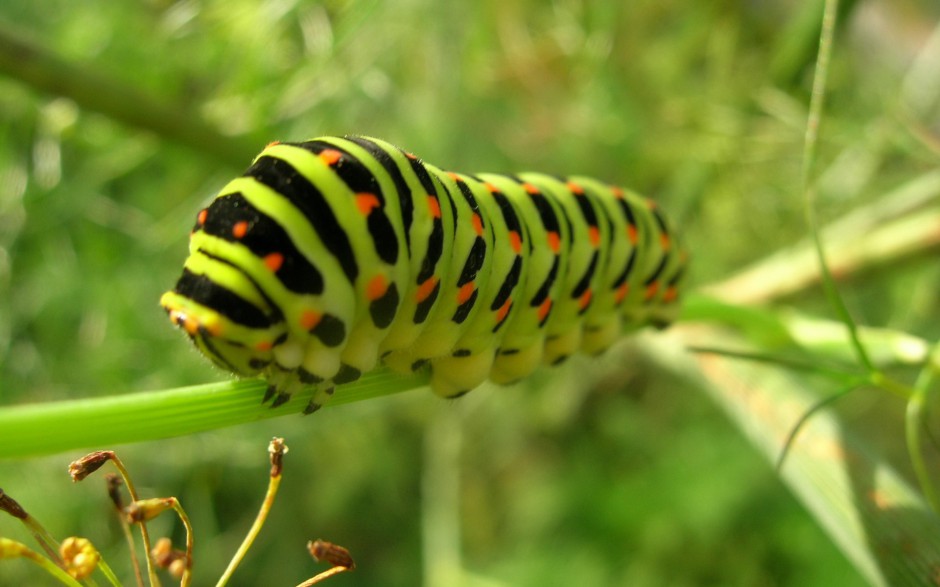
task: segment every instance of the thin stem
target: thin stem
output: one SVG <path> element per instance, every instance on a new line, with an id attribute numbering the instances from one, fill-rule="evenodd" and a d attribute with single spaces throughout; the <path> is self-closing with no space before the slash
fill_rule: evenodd
<path id="1" fill-rule="evenodd" d="M 217 583 L 215 587 L 222 587 L 226 585 L 233 574 L 242 561 L 258 535 L 269 513 L 280 484 L 281 476 L 270 478 L 268 489 L 261 507 L 248 533 L 236 552 L 222 576 Z"/>
<path id="2" fill-rule="evenodd" d="M 249 531 L 217 583 L 215 587 L 224 587 L 242 561 L 260 532 L 269 514 L 277 494 L 282 477 L 282 459 L 287 450 L 282 439 L 274 438 L 268 448 L 271 455 L 272 467 L 266 494 L 258 513 Z"/>
<path id="3" fill-rule="evenodd" d="M 826 407 L 845 396 L 849 393 L 859 388 L 858 384 L 852 384 L 823 399 L 819 400 L 803 413 L 796 423 L 791 428 L 784 442 L 783 447 L 779 455 L 775 464 L 775 470 L 780 471 L 790 450 L 794 443 L 798 434 L 811 417 Z"/>
<path id="4" fill-rule="evenodd" d="M 141 522 L 139 525 L 145 552 L 145 556 L 151 587 L 160 587 L 160 582 L 155 569 L 151 554 L 151 544 L 148 530 L 145 522 Z M 131 500 L 135 502 L 139 500 L 138 494 L 134 486 L 128 471 L 116 454 L 111 453 L 111 461 L 118 470 L 122 477 Z"/>
<path id="5" fill-rule="evenodd" d="M 17 519 L 22 523 L 51 560 L 64 569 L 65 564 L 59 553 L 59 543 L 54 537 L 11 496 L 0 489 L 0 510 Z M 14 551 L 18 548 L 15 543 L 9 546 Z"/>
<path id="6" fill-rule="evenodd" d="M 348 567 L 340 566 L 334 566 L 299 584 L 295 587 L 309 587 L 337 574 L 350 570 Z"/>
<path id="7" fill-rule="evenodd" d="M 173 509 L 177 514 L 183 524 L 186 531 L 186 558 L 183 573 L 181 578 L 180 587 L 188 587 L 191 585 L 192 575 L 194 536 L 193 529 L 187 514 L 179 502 L 175 497 L 171 497 Z M 151 557 L 148 556 L 148 562 Z"/>
<path id="8" fill-rule="evenodd" d="M 107 564 L 103 558 L 101 558 L 98 563 L 97 567 L 105 576 L 111 584 L 115 587 L 121 587 L 121 583 L 111 567 Z"/>
<path id="9" fill-rule="evenodd" d="M 812 359 L 755 352 L 741 351 L 705 346 L 688 346 L 687 350 L 697 353 L 705 353 L 757 362 L 777 365 L 795 370 L 819 374 L 842 380 L 849 376 L 854 379 L 863 378 L 865 374 L 859 374 L 850 366 L 832 365 L 834 366 L 823 365 L 818 358 Z"/>
<path id="10" fill-rule="evenodd" d="M 179 104 L 170 104 L 166 97 L 152 96 L 123 81 L 106 76 L 97 69 L 70 61 L 32 42 L 13 30 L 0 26 L 0 72 L 23 82 L 36 89 L 69 98 L 84 108 L 101 113 L 128 125 L 151 131 L 160 136 L 187 146 L 201 154 L 207 154 L 227 163 L 239 166 L 247 164 L 264 140 L 245 137 L 228 137 L 193 114 L 200 109 Z"/>
<path id="11" fill-rule="evenodd" d="M 39 566 L 63 584 L 72 587 L 83 587 L 80 583 L 61 568 L 50 560 L 29 548 L 25 545 L 16 541 L 6 538 L 0 537 L 0 559 L 20 557 L 31 561 Z"/>
<path id="12" fill-rule="evenodd" d="M 824 290 L 831 305 L 848 330 L 851 342 L 856 352 L 857 357 L 870 373 L 876 370 L 858 335 L 856 325 L 835 285 L 826 256 L 821 237 L 821 233 L 816 213 L 816 190 L 811 178 L 816 156 L 819 127 L 823 111 L 828 73 L 832 50 L 832 45 L 838 8 L 838 0 L 826 0 L 823 17 L 816 71 L 814 77 L 809 112 L 804 140 L 804 147 L 801 182 L 805 201 L 805 215 L 812 237 L 814 247 L 820 268 Z"/>

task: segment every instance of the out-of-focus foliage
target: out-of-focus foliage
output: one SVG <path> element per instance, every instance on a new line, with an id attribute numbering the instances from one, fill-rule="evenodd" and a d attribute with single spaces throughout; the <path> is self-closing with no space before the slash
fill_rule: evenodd
<path id="1" fill-rule="evenodd" d="M 811 62 L 782 60 L 802 39 L 792 27 L 815 2 L 652 0 L 633 2 L 519 1 L 444 2 L 179 0 L 135 3 L 5 0 L 0 7 L 0 25 L 215 124 L 232 137 L 250 134 L 283 139 L 330 133 L 363 133 L 391 140 L 440 165 L 467 171 L 532 169 L 596 175 L 654 195 L 680 219 L 695 259 L 691 285 L 717 279 L 805 235 L 798 182 Z M 319 536 L 350 547 L 361 567 L 332 584 L 415 585 L 436 561 L 422 560 L 422 530 L 429 492 L 421 477 L 448 459 L 425 427 L 447 417 L 459 439 L 459 516 L 464 566 L 481 585 L 583 584 L 588 585 L 846 585 L 860 579 L 786 492 L 769 469 L 705 399 L 646 368 L 628 343 L 599 363 L 583 359 L 515 388 L 481 390 L 453 404 L 419 393 L 172 441 L 117 448 L 148 493 L 179 496 L 197 528 L 197 582 L 208 583 L 235 549 L 265 489 L 265 445 L 272 435 L 285 436 L 290 447 L 281 498 L 260 541 L 234 580 L 241 585 L 291 585 L 314 572 L 302 545 Z M 0 77 L 0 399 L 3 405 L 176 386 L 227 377 L 207 365 L 167 323 L 155 300 L 178 276 L 194 212 L 238 169 L 10 79 Z M 820 156 L 822 216 L 840 215 L 937 165 L 937 156 L 903 121 L 903 75 L 940 13 L 930 0 L 859 2 L 839 32 Z M 93 539 L 126 578 L 118 530 L 96 478 L 72 488 L 62 471 L 71 454 L 52 459 L 0 464 L 0 483 L 59 536 L 81 533 Z M 863 319 L 936 339 L 937 270 L 916 266 L 852 284 L 851 308 Z M 36 570 L 7 561 L 0 566 L 0 584 L 33 584 Z M 936 138 L 936 104 L 918 118 Z M 0 533 L 16 536 L 15 526 L 3 520 Z"/>

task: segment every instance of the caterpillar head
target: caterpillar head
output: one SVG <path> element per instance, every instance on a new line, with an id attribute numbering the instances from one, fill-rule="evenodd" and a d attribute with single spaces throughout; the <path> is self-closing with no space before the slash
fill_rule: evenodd
<path id="1" fill-rule="evenodd" d="M 187 266 L 173 290 L 164 293 L 160 302 L 173 324 L 181 328 L 190 338 L 198 350 L 220 367 L 243 376 L 252 376 L 261 373 L 273 360 L 272 349 L 283 336 L 283 321 L 265 304 L 260 307 L 242 297 L 245 292 L 256 291 L 248 278 L 242 275 L 243 282 L 236 287 L 228 287 L 201 274 L 194 273 Z"/>

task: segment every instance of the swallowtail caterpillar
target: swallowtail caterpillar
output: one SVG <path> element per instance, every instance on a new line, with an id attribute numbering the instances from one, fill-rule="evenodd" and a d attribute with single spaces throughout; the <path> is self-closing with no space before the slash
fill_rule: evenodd
<path id="1" fill-rule="evenodd" d="M 303 389 L 316 388 L 307 412 L 318 409 L 338 384 L 352 381 L 382 362 L 396 371 L 409 373 L 426 366 L 431 370 L 431 387 L 439 396 L 456 397 L 489 380 L 506 384 L 528 376 L 540 363 L 557 364 L 575 352 L 600 353 L 626 331 L 646 325 L 665 326 L 675 317 L 687 257 L 667 219 L 651 200 L 592 178 L 534 173 L 469 175 L 444 171 L 380 139 L 355 137 L 321 137 L 299 143 L 270 143 L 241 177 L 233 180 L 198 214 L 181 278 L 160 300 L 172 322 L 182 328 L 202 353 L 221 367 L 242 376 L 264 376 L 270 384 L 266 396 L 276 407 Z"/>

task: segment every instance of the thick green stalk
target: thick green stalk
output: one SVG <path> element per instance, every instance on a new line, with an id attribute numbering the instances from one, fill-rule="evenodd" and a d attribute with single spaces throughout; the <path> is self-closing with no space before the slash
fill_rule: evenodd
<path id="1" fill-rule="evenodd" d="M 134 393 L 105 397 L 16 406 L 0 409 L 0 458 L 16 458 L 55 453 L 73 449 L 107 447 L 122 443 L 138 442 L 187 435 L 229 426 L 301 412 L 310 398 L 297 396 L 287 403 L 274 409 L 260 403 L 267 384 L 259 380 L 241 380 L 160 391 Z M 426 384 L 424 377 L 403 377 L 380 370 L 365 375 L 358 381 L 344 385 L 327 406 L 353 402 L 396 393 Z"/>

